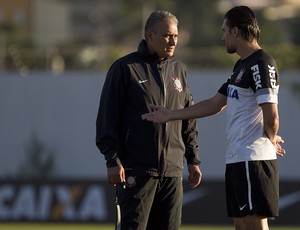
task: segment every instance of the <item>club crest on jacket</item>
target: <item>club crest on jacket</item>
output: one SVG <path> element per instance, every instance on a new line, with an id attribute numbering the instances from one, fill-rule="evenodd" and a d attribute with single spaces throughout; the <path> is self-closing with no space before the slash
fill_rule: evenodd
<path id="1" fill-rule="evenodd" d="M 182 92 L 183 90 L 181 82 L 179 78 L 177 77 L 172 77 L 173 83 L 174 88 L 179 92 Z"/>

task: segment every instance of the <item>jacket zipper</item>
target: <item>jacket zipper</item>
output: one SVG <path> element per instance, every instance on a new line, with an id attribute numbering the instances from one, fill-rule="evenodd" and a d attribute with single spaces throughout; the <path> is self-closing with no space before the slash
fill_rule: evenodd
<path id="1" fill-rule="evenodd" d="M 163 86 L 163 106 L 166 107 L 167 105 L 167 99 L 166 82 L 165 76 L 163 76 L 163 68 L 161 64 L 159 64 L 159 70 L 160 76 L 162 80 Z M 164 157 L 165 152 L 165 148 L 163 148 L 163 153 L 162 151 L 163 157 L 163 158 L 159 159 L 164 161 L 159 163 L 161 167 L 160 170 L 160 176 L 163 177 L 164 175 L 165 163 L 164 165 L 165 155 Z M 167 122 L 163 124 L 164 128 L 165 128 L 164 132 L 165 136 L 163 139 L 164 140 L 163 147 L 165 147 L 167 135 L 168 128 L 168 124 Z"/>

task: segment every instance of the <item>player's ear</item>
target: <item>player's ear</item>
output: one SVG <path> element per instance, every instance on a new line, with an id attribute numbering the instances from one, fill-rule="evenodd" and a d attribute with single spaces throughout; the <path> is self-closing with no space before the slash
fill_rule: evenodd
<path id="1" fill-rule="evenodd" d="M 236 38 L 238 35 L 239 30 L 238 27 L 235 26 L 231 29 L 231 32 Z"/>

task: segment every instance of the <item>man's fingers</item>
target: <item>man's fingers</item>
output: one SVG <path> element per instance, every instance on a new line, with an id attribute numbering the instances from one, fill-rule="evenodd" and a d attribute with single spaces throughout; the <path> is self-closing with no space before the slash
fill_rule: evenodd
<path id="1" fill-rule="evenodd" d="M 149 107 L 153 110 L 157 110 L 162 107 L 157 105 L 151 104 L 149 104 Z"/>

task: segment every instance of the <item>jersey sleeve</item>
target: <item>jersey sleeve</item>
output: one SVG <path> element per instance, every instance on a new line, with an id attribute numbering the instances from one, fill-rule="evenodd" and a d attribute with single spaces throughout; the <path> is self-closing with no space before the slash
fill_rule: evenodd
<path id="1" fill-rule="evenodd" d="M 274 61 L 259 61 L 259 62 L 251 67 L 252 77 L 252 82 L 251 87 L 253 90 L 255 94 L 256 98 L 258 104 L 267 103 L 278 103 L 279 78 L 279 76 L 277 68 Z"/>
<path id="2" fill-rule="evenodd" d="M 230 78 L 229 80 L 228 78 L 227 82 L 226 82 L 219 88 L 218 92 L 223 95 L 226 96 L 227 96 L 227 89 L 228 87 Z"/>

